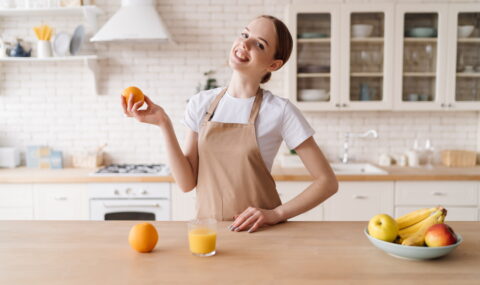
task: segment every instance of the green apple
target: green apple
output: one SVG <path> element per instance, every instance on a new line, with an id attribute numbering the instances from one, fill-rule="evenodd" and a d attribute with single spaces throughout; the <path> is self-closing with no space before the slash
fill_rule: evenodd
<path id="1" fill-rule="evenodd" d="M 373 217 L 369 222 L 368 227 L 368 231 L 371 236 L 377 239 L 389 242 L 393 242 L 396 238 L 398 234 L 398 226 L 395 220 L 390 216 L 386 214 L 380 214 Z"/>

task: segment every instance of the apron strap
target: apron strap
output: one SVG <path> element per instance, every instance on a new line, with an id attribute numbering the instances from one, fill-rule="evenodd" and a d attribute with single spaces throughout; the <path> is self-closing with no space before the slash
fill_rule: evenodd
<path id="1" fill-rule="evenodd" d="M 214 112 L 218 104 L 225 93 L 226 93 L 227 89 L 228 88 L 224 88 L 216 97 L 212 103 L 211 103 L 207 112 L 206 112 L 202 121 L 202 123 L 205 123 L 209 121 L 213 115 Z"/>
<path id="2" fill-rule="evenodd" d="M 261 88 L 260 87 L 256 95 L 250 115 L 249 122 L 247 123 L 251 124 L 254 124 L 259 112 L 261 105 L 263 97 L 263 89 Z"/>

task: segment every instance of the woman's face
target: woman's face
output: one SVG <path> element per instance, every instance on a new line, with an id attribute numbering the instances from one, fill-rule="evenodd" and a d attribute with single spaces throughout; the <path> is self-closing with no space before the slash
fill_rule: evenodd
<path id="1" fill-rule="evenodd" d="M 279 69 L 283 63 L 282 60 L 275 60 L 274 56 L 277 44 L 277 39 L 275 27 L 271 20 L 264 18 L 258 18 L 249 23 L 238 36 L 234 42 L 229 55 L 229 66 L 237 71 L 261 78 L 264 74 Z"/>

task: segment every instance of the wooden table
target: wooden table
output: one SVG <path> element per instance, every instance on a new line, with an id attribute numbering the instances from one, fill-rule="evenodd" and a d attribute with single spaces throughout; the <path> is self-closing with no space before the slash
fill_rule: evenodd
<path id="1" fill-rule="evenodd" d="M 159 234 L 159 241 L 153 253 L 141 254 L 134 251 L 128 245 L 127 238 L 130 227 L 137 222 L 128 221 L 0 221 L 0 284 L 100 284 L 292 284 L 349 283 L 382 284 L 393 283 L 410 284 L 414 283 L 443 284 L 480 284 L 480 222 L 454 222 L 448 223 L 464 237 L 464 242 L 449 255 L 437 260 L 423 261 L 413 261 L 394 258 L 374 247 L 363 234 L 366 222 L 289 222 L 271 227 L 267 227 L 256 233 L 231 232 L 226 229 L 228 222 L 219 223 L 217 256 L 203 258 L 192 256 L 188 249 L 186 222 L 154 222 Z"/>

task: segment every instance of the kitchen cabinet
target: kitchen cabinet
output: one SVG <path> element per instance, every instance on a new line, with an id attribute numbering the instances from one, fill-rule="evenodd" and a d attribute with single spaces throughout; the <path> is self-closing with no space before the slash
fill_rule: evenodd
<path id="1" fill-rule="evenodd" d="M 33 184 L 34 208 L 34 217 L 38 220 L 88 220 L 89 218 L 88 207 L 87 188 L 86 184 Z"/>
<path id="2" fill-rule="evenodd" d="M 279 194 L 281 200 L 283 204 L 289 201 L 298 195 L 306 189 L 312 182 L 276 182 L 277 190 Z M 322 204 L 304 213 L 290 219 L 290 221 L 323 221 L 323 208 Z"/>
<path id="3" fill-rule="evenodd" d="M 480 4 L 474 3 L 458 4 L 454 1 L 445 1 L 441 3 L 425 2 L 421 3 L 385 1 L 384 3 L 354 3 L 318 5 L 293 4 L 289 6 L 287 21 L 294 40 L 292 56 L 286 72 L 286 94 L 303 111 L 394 110 L 478 110 L 480 106 L 480 19 Z M 459 28 L 464 29 L 466 25 L 474 28 L 470 36 L 458 35 Z M 369 27 L 361 26 L 366 24 L 373 28 L 368 32 Z"/>
<path id="4" fill-rule="evenodd" d="M 194 219 L 196 215 L 196 189 L 189 192 L 185 193 L 173 182 L 171 187 L 172 191 L 171 195 L 172 199 L 172 221 L 186 221 Z"/>
<path id="5" fill-rule="evenodd" d="M 368 221 L 374 216 L 378 214 L 383 213 L 394 216 L 394 181 L 390 182 L 339 182 L 339 187 L 338 192 L 324 203 L 324 216 L 326 221 Z"/>
<path id="6" fill-rule="evenodd" d="M 402 215 L 408 213 L 409 211 L 425 207 L 432 207 L 438 205 L 444 206 L 447 210 L 447 221 L 474 221 L 478 220 L 478 205 L 479 187 L 480 183 L 473 181 L 397 181 L 395 192 L 395 210 L 396 216 Z"/>
<path id="7" fill-rule="evenodd" d="M 0 184 L 0 220 L 28 220 L 33 219 L 34 215 L 33 203 L 33 199 L 32 184 Z"/>

